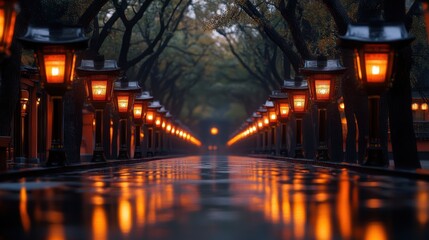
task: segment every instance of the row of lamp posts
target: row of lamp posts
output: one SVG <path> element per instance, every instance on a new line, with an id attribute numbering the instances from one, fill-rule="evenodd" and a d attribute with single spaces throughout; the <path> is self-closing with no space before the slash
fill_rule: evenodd
<path id="1" fill-rule="evenodd" d="M 292 80 L 285 80 L 281 91 L 276 91 L 269 97 L 276 109 L 276 114 L 270 117 L 270 104 L 266 104 L 253 115 L 253 121 L 248 122 L 232 136 L 227 145 L 232 146 L 257 134 L 259 128 L 265 135 L 264 139 L 257 140 L 257 147 L 260 142 L 268 143 L 268 134 L 263 125 L 269 126 L 269 119 L 281 119 L 271 122 L 273 126 L 281 125 L 281 141 L 271 142 L 271 146 L 280 145 L 281 153 L 285 153 L 285 124 L 288 118 L 289 108 L 295 116 L 296 122 L 296 136 L 295 158 L 305 157 L 302 150 L 302 132 L 303 124 L 302 119 L 308 108 L 310 100 L 316 105 L 318 110 L 318 124 L 319 128 L 318 135 L 319 142 L 316 158 L 320 160 L 329 160 L 327 143 L 328 139 L 327 130 L 328 121 L 327 116 L 327 104 L 334 102 L 339 95 L 335 89 L 339 89 L 339 79 L 347 69 L 342 66 L 338 60 L 329 60 L 321 56 L 316 60 L 306 60 L 304 66 L 299 72 L 308 79 L 305 80 L 298 76 Z M 375 21 L 368 24 L 350 24 L 345 35 L 339 37 L 339 44 L 347 51 L 353 50 L 354 68 L 360 87 L 368 93 L 369 113 L 369 140 L 365 163 L 367 165 L 383 166 L 387 162 L 382 152 L 380 137 L 379 115 L 380 109 L 380 95 L 392 85 L 395 74 L 394 63 L 399 50 L 409 45 L 414 38 L 409 36 L 403 24 Z M 271 130 L 271 139 L 275 139 L 275 131 Z"/>
<path id="2" fill-rule="evenodd" d="M 151 112 L 151 107 L 156 103 L 160 105 L 158 101 L 150 102 L 153 98 L 148 92 L 142 92 L 137 82 L 129 81 L 124 77 L 120 75 L 120 69 L 114 60 L 105 60 L 104 57 L 99 56 L 92 60 L 82 60 L 80 66 L 76 68 L 76 52 L 87 48 L 89 39 L 83 34 L 82 28 L 74 27 L 39 27 L 29 26 L 25 35 L 19 39 L 24 48 L 34 50 L 36 62 L 39 68 L 40 78 L 40 85 L 49 96 L 52 102 L 52 108 L 47 111 L 52 113 L 51 144 L 47 161 L 47 165 L 65 165 L 67 161 L 64 146 L 63 95 L 72 88 L 72 84 L 75 77 L 75 67 L 77 76 L 85 81 L 88 98 L 94 108 L 95 124 L 94 138 L 95 142 L 92 161 L 106 161 L 103 146 L 104 133 L 103 122 L 104 110 L 107 104 L 113 102 L 120 119 L 119 150 L 118 159 L 128 159 L 128 126 L 129 114 L 133 112 L 133 118 L 136 128 L 135 158 L 142 157 L 140 141 L 140 130 L 146 116 L 146 123 L 152 131 L 155 131 L 157 136 L 161 135 L 161 123 L 156 122 L 156 131 L 154 129 L 149 114 L 157 121 L 163 121 L 165 128 L 167 124 L 166 120 L 172 116 L 162 106 L 153 108 L 160 113 Z M 17 6 L 16 1 L 0 1 L 0 50 L 2 59 L 8 56 L 12 39 Z M 170 118 L 169 123 L 169 135 L 175 127 L 178 132 L 177 136 L 186 142 L 195 145 L 200 145 L 199 141 L 187 131 L 181 130 L 185 128 L 173 123 Z M 21 91 L 22 120 L 25 116 L 25 109 L 28 99 L 27 92 Z M 150 144 L 148 152 L 153 155 L 155 151 Z M 149 134 L 150 142 L 152 142 L 152 134 Z M 115 101 L 111 100 L 114 91 Z M 162 144 L 158 138 L 158 143 Z"/>

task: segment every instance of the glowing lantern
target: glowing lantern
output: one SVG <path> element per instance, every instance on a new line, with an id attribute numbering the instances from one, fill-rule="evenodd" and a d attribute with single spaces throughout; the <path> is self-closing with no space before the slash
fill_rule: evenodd
<path id="1" fill-rule="evenodd" d="M 15 25 L 16 16 L 18 7 L 16 0 L 0 0 L 0 54 L 7 56 L 11 54 L 9 49 L 11 45 L 13 37 Z"/>
<path id="2" fill-rule="evenodd" d="M 402 23 L 387 23 L 380 21 L 375 21 L 368 24 L 349 24 L 347 32 L 344 36 L 339 36 L 339 42 L 342 47 L 353 49 L 354 53 L 355 69 L 358 79 L 363 87 L 370 93 L 378 94 L 386 89 L 391 84 L 394 73 L 392 66 L 395 60 L 395 56 L 398 49 L 409 44 L 414 38 L 410 37 Z"/>
<path id="3" fill-rule="evenodd" d="M 24 48 L 29 48 L 34 50 L 40 70 L 42 87 L 46 90 L 49 95 L 54 96 L 63 96 L 66 91 L 71 88 L 72 81 L 73 81 L 75 65 L 75 51 L 78 50 L 87 48 L 88 38 L 83 35 L 83 30 L 80 28 L 38 28 L 29 26 L 26 35 L 20 39 L 23 44 Z"/>
<path id="4" fill-rule="evenodd" d="M 422 103 L 421 106 L 421 110 L 425 111 L 428 110 L 428 104 L 426 103 Z"/>
<path id="5" fill-rule="evenodd" d="M 417 103 L 412 103 L 411 108 L 411 109 L 415 111 L 419 109 L 419 104 Z"/>

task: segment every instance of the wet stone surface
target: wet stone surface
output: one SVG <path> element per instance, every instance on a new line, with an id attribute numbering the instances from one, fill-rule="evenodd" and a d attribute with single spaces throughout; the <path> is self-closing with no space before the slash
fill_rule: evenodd
<path id="1" fill-rule="evenodd" d="M 161 160 L 112 168 L 95 169 L 34 178 L 21 179 L 17 182 L 0 182 L 0 239 L 202 239 L 206 240 L 217 239 L 225 240 L 234 239 L 401 239 L 429 239 L 429 182 L 382 176 L 369 176 L 345 170 L 294 164 L 279 161 L 238 157 L 214 156 L 203 156 Z"/>

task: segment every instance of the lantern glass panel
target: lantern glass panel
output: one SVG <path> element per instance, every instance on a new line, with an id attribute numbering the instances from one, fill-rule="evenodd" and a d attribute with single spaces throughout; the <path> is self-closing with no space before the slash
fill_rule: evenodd
<path id="1" fill-rule="evenodd" d="M 129 97 L 130 96 L 119 96 L 117 97 L 118 105 L 118 112 L 122 113 L 126 113 L 128 111 Z"/>
<path id="2" fill-rule="evenodd" d="M 411 107 L 413 111 L 414 110 L 415 111 L 419 109 L 419 104 L 417 103 L 412 103 Z"/>
<path id="3" fill-rule="evenodd" d="M 161 118 L 162 117 L 156 117 L 155 124 L 156 126 L 160 126 L 162 121 Z"/>
<path id="4" fill-rule="evenodd" d="M 280 116 L 283 117 L 288 117 L 289 113 L 289 104 L 287 103 L 280 103 Z"/>
<path id="5" fill-rule="evenodd" d="M 51 54 L 49 55 L 44 55 L 44 58 L 43 58 L 45 66 L 46 75 L 46 79 L 47 83 L 64 83 L 65 70 L 66 60 L 66 56 L 63 54 Z"/>
<path id="6" fill-rule="evenodd" d="M 315 96 L 317 100 L 329 100 L 330 96 L 330 90 L 331 80 L 315 80 Z"/>
<path id="7" fill-rule="evenodd" d="M 383 83 L 386 79 L 387 68 L 388 64 L 388 60 L 389 54 L 387 53 L 365 53 L 365 60 L 367 79 L 368 83 Z"/>
<path id="8" fill-rule="evenodd" d="M 96 80 L 98 81 L 93 80 L 91 83 L 92 93 L 92 100 L 95 101 L 104 101 L 106 100 L 107 92 L 107 80 Z"/>
<path id="9" fill-rule="evenodd" d="M 261 128 L 263 127 L 263 120 L 259 120 L 258 123 L 258 127 Z"/>
<path id="10" fill-rule="evenodd" d="M 277 116 L 274 110 L 270 110 L 269 115 L 269 121 L 272 123 L 277 121 Z"/>
<path id="11" fill-rule="evenodd" d="M 264 125 L 268 125 L 270 121 L 269 120 L 268 116 L 264 116 L 263 119 L 263 121 Z"/>
<path id="12" fill-rule="evenodd" d="M 428 110 L 428 104 L 426 103 L 422 103 L 421 106 L 421 110 L 425 111 Z"/>
<path id="13" fill-rule="evenodd" d="M 146 115 L 146 122 L 149 123 L 149 124 L 153 122 L 154 118 L 154 116 L 153 112 L 148 112 Z"/>
<path id="14" fill-rule="evenodd" d="M 141 103 L 134 103 L 133 110 L 133 115 L 134 119 L 140 119 L 142 118 L 143 106 Z"/>
<path id="15" fill-rule="evenodd" d="M 292 109 L 296 112 L 305 112 L 306 96 L 307 95 L 293 95 L 293 99 L 294 109 Z"/>

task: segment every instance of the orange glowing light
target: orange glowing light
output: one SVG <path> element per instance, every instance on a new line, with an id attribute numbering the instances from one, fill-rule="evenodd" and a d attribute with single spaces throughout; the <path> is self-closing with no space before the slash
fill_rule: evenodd
<path id="1" fill-rule="evenodd" d="M 297 112 L 303 112 L 305 111 L 306 97 L 305 95 L 294 95 L 293 97 L 294 111 Z"/>
<path id="2" fill-rule="evenodd" d="M 425 111 L 428 110 L 428 104 L 426 103 L 422 103 L 421 106 L 421 110 Z"/>
<path id="3" fill-rule="evenodd" d="M 142 118 L 143 106 L 141 103 L 135 103 L 133 107 L 133 113 L 134 119 L 140 119 Z"/>
<path id="4" fill-rule="evenodd" d="M 219 132 L 218 128 L 214 127 L 213 126 L 210 130 L 211 135 L 217 135 Z"/>
<path id="5" fill-rule="evenodd" d="M 117 97 L 118 105 L 118 112 L 122 113 L 126 113 L 128 111 L 128 107 L 129 97 L 127 96 L 119 96 Z"/>
<path id="6" fill-rule="evenodd" d="M 289 111 L 289 104 L 287 103 L 280 103 L 280 113 L 281 117 L 288 117 Z"/>
<path id="7" fill-rule="evenodd" d="M 2 0 L 1 2 L 0 0 L 0 42 L 1 40 L 0 47 L 0 51 L 3 52 L 8 52 L 9 50 L 10 44 L 11 46 L 14 31 L 16 16 L 16 12 L 13 5 L 15 1 L 6 0 Z"/>
<path id="8" fill-rule="evenodd" d="M 92 95 L 93 101 L 104 101 L 106 100 L 107 86 L 107 80 L 96 80 L 98 81 L 93 81 L 91 82 L 92 90 Z"/>
<path id="9" fill-rule="evenodd" d="M 331 81 L 329 80 L 315 80 L 315 96 L 317 100 L 329 100 L 330 94 L 330 89 Z"/>
<path id="10" fill-rule="evenodd" d="M 365 61 L 367 77 L 367 81 L 370 83 L 383 83 L 386 79 L 387 68 L 388 62 L 388 53 L 366 53 L 365 56 Z"/>
<path id="11" fill-rule="evenodd" d="M 146 116 L 146 120 L 149 124 L 150 123 L 154 120 L 154 114 L 152 112 L 148 112 Z"/>
<path id="12" fill-rule="evenodd" d="M 66 56 L 62 54 L 53 54 L 51 55 L 44 55 L 44 59 L 47 83 L 62 83 L 66 80 L 64 78 L 65 72 L 65 68 Z"/>
<path id="13" fill-rule="evenodd" d="M 411 109 L 415 111 L 419 109 L 419 104 L 417 103 L 412 103 L 411 108 Z"/>

